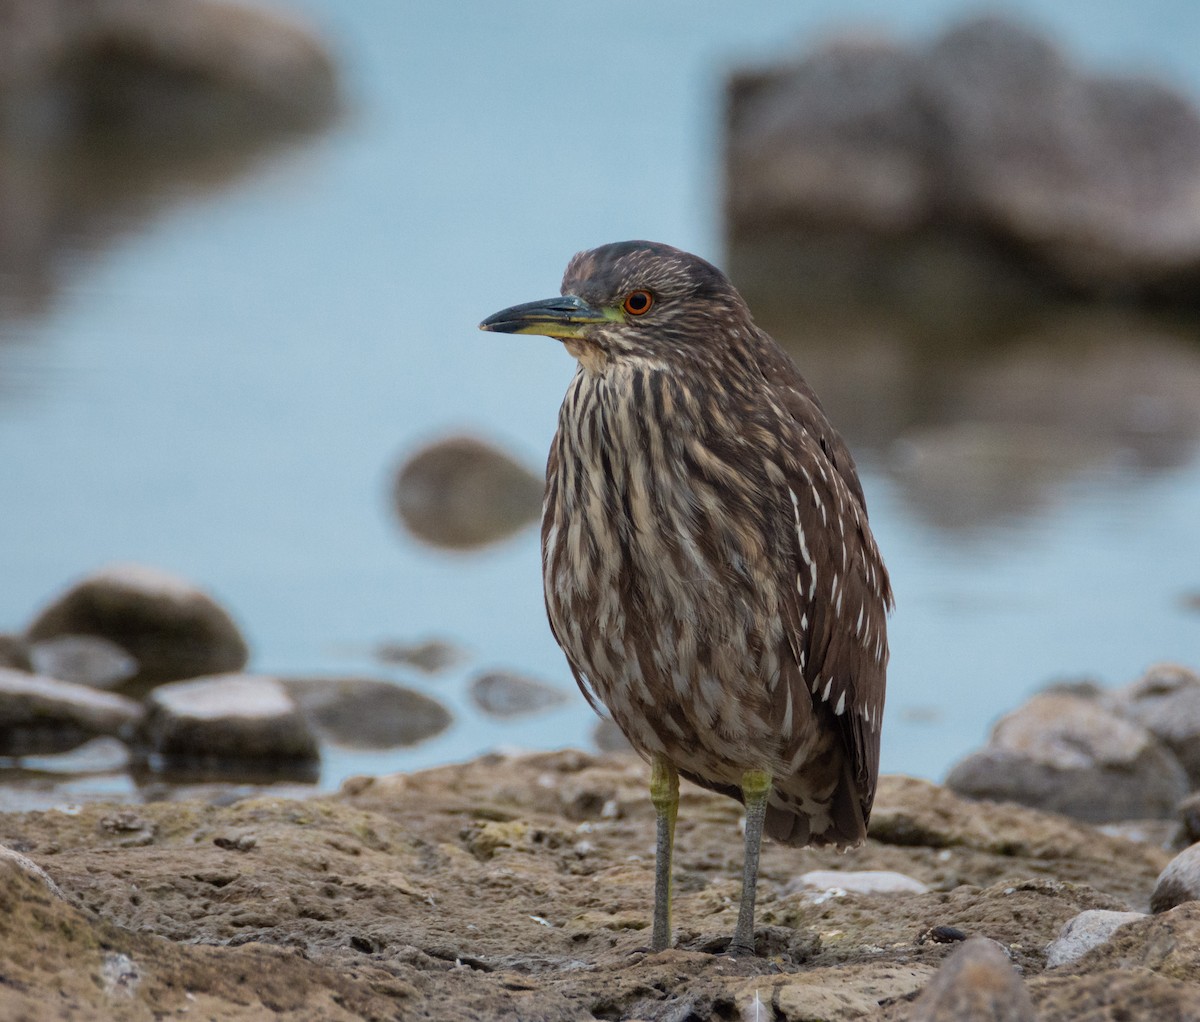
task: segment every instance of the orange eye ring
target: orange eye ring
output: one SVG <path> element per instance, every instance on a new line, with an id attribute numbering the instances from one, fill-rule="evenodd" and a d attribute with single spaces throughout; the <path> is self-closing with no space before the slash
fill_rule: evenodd
<path id="1" fill-rule="evenodd" d="M 639 289 L 630 292 L 625 298 L 622 306 L 625 312 L 633 316 L 641 316 L 648 312 L 654 303 L 654 297 L 648 290 Z"/>

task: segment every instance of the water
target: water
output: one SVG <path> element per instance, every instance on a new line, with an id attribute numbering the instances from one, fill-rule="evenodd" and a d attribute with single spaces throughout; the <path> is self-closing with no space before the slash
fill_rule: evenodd
<path id="1" fill-rule="evenodd" d="M 520 722 L 482 720 L 465 699 L 466 679 L 486 667 L 515 668 L 573 688 L 544 620 L 535 532 L 475 554 L 445 554 L 404 535 L 389 514 L 388 489 L 395 465 L 424 442 L 460 430 L 492 438 L 535 467 L 541 464 L 573 362 L 553 341 L 478 334 L 475 323 L 506 304 L 555 294 L 565 260 L 577 249 L 632 236 L 662 239 L 722 261 L 718 146 L 723 72 L 804 45 L 849 21 L 909 37 L 925 36 L 971 8 L 959 2 L 758 4 L 616 3 L 579 10 L 556 3 L 437 5 L 299 0 L 293 4 L 329 33 L 343 64 L 351 113 L 327 135 L 284 151 L 232 185 L 165 196 L 161 208 L 107 225 L 103 238 L 64 245 L 39 312 L 0 319 L 0 454 L 6 499 L 0 505 L 0 628 L 18 629 L 69 580 L 110 560 L 144 561 L 192 578 L 217 594 L 246 628 L 256 671 L 359 673 L 402 679 L 445 701 L 457 715 L 451 730 L 417 748 L 384 755 L 327 751 L 321 783 L 334 786 L 346 773 L 406 769 L 469 757 L 490 748 L 587 745 L 592 720 L 583 702 Z M 888 444 L 863 442 L 862 469 L 874 524 L 897 589 L 882 769 L 934 777 L 984 737 L 989 722 L 1051 677 L 1088 675 L 1121 684 L 1158 659 L 1200 663 L 1200 616 L 1182 598 L 1200 588 L 1200 464 L 1193 449 L 1153 473 L 1110 457 L 1085 462 L 1042 501 L 959 525 L 938 521 L 891 463 Z M 1053 30 L 1080 59 L 1109 69 L 1150 70 L 1200 95 L 1200 8 L 1188 1 L 1043 4 L 1010 3 Z M 463 667 L 433 680 L 373 665 L 366 651 L 378 640 L 447 636 L 472 653 Z"/>

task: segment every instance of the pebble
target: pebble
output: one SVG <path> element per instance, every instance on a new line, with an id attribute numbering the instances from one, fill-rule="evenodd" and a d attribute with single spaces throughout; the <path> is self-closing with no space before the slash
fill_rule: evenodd
<path id="1" fill-rule="evenodd" d="M 783 890 L 784 896 L 799 891 L 842 892 L 868 895 L 883 894 L 923 894 L 928 892 L 928 886 L 912 877 L 898 872 L 882 870 L 849 871 L 817 870 L 805 873 L 789 882 Z"/>
<path id="2" fill-rule="evenodd" d="M 917 998 L 907 1019 L 914 1022 L 1037 1022 L 1030 996 L 1003 949 L 995 941 L 982 937 L 973 937 L 962 943 L 945 962 Z"/>
<path id="3" fill-rule="evenodd" d="M 382 749 L 411 746 L 439 734 L 449 726 L 453 719 L 449 710 L 429 696 L 392 682 L 360 678 L 287 678 L 282 680 L 313 728 L 327 741 L 352 749 Z"/>
<path id="4" fill-rule="evenodd" d="M 471 700 L 478 708 L 488 715 L 499 718 L 517 717 L 544 711 L 566 703 L 569 697 L 564 691 L 537 680 L 503 671 L 492 671 L 479 676 L 472 681 L 469 690 Z"/>
<path id="5" fill-rule="evenodd" d="M 1066 923 L 1056 938 L 1046 947 L 1047 968 L 1057 968 L 1072 963 L 1094 948 L 1108 941 L 1120 926 L 1145 918 L 1143 913 L 1105 910 L 1087 910 L 1080 913 Z"/>
<path id="6" fill-rule="evenodd" d="M 1116 694 L 1115 705 L 1117 709 L 1149 730 L 1172 750 L 1186 771 L 1193 788 L 1200 788 L 1200 676 L 1184 667 L 1173 664 L 1160 664 L 1151 668 L 1141 679 Z"/>
<path id="7" fill-rule="evenodd" d="M 121 647 L 105 638 L 92 635 L 63 635 L 58 637 L 30 643 L 29 658 L 35 672 L 58 679 L 101 689 L 113 689 L 136 676 L 139 668 L 137 660 Z"/>
<path id="8" fill-rule="evenodd" d="M 1151 895 L 1150 904 L 1151 911 L 1156 914 L 1167 911 L 1185 902 L 1200 901 L 1200 842 L 1190 846 L 1175 856 L 1158 877 Z"/>

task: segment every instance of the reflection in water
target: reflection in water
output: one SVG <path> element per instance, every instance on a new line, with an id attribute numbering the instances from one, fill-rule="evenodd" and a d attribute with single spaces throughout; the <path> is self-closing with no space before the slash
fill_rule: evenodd
<path id="1" fill-rule="evenodd" d="M 977 258 L 969 272 L 938 276 L 937 290 L 894 286 L 907 272 L 915 283 L 926 276 L 919 266 L 931 250 L 926 238 L 909 255 L 895 242 L 880 245 L 863 273 L 865 247 L 856 247 L 854 259 L 837 263 L 850 243 L 828 248 L 820 285 L 802 275 L 811 260 L 766 261 L 761 253 L 733 251 L 734 272 L 761 325 L 785 345 L 857 451 L 887 468 L 908 500 L 930 524 L 951 528 L 977 527 L 1046 508 L 1077 477 L 1099 471 L 1136 486 L 1144 475 L 1180 468 L 1193 457 L 1200 437 L 1200 321 L 1105 305 L 1081 305 L 1055 299 L 1035 287 L 1017 288 L 1002 267 L 990 276 Z"/>
<path id="2" fill-rule="evenodd" d="M 237 7 L 179 2 L 45 5 L 39 0 L 17 0 L 0 14 L 0 319 L 45 313 L 61 286 L 60 277 L 79 253 L 93 251 L 182 196 L 217 192 L 282 147 L 329 124 L 339 106 L 332 61 L 312 33 L 282 16 Z"/>

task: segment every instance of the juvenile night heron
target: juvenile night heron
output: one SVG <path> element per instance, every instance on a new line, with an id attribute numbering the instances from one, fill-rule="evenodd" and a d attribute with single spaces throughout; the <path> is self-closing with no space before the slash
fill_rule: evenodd
<path id="1" fill-rule="evenodd" d="M 730 954 L 753 954 L 755 893 L 762 833 L 789 844 L 853 846 L 864 840 L 877 780 L 887 661 L 886 615 L 893 601 L 888 576 L 868 524 L 863 493 L 852 458 L 808 385 L 772 338 L 755 326 L 744 300 L 720 270 L 694 255 L 657 243 L 631 240 L 580 253 L 569 262 L 558 298 L 518 305 L 485 319 L 482 330 L 558 337 L 579 363 L 564 400 L 549 457 L 542 527 L 543 582 L 551 628 L 589 704 L 603 703 L 633 746 L 651 764 L 651 795 L 658 821 L 652 949 L 663 950 L 670 942 L 670 881 L 679 776 L 744 802 L 746 813 L 743 895 Z"/>

